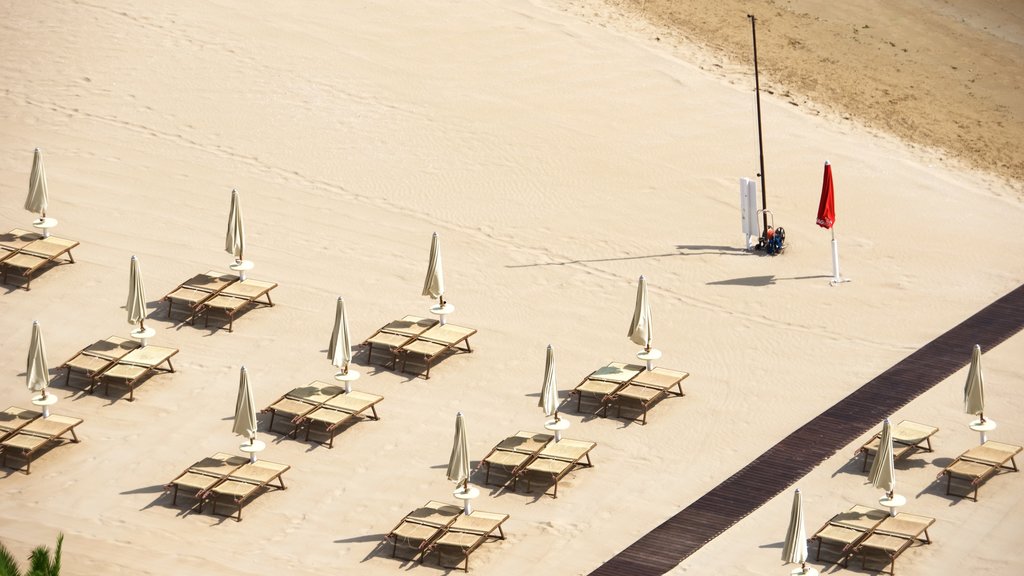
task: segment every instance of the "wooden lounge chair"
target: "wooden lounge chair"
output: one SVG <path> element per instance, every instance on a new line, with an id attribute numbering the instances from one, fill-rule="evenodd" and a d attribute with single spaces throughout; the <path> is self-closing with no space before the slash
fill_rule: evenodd
<path id="1" fill-rule="evenodd" d="M 623 404 L 638 404 L 641 411 L 641 423 L 645 426 L 648 408 L 667 396 L 672 395 L 682 397 L 684 394 L 681 388 L 681 382 L 689 376 L 687 372 L 658 368 L 651 370 L 645 370 L 609 396 L 608 402 L 617 404 L 617 417 L 620 417 Z"/>
<path id="2" fill-rule="evenodd" d="M 577 468 L 584 467 L 592 467 L 589 454 L 596 445 L 595 442 L 564 439 L 560 441 L 549 443 L 538 453 L 536 458 L 526 465 L 522 473 L 527 482 L 527 491 L 531 491 L 531 476 L 538 475 L 553 482 L 554 486 L 553 498 L 557 498 L 558 482 L 568 474 Z"/>
<path id="3" fill-rule="evenodd" d="M 601 406 L 600 411 L 603 415 L 607 410 L 609 397 L 621 389 L 633 379 L 646 369 L 642 366 L 613 362 L 587 375 L 569 394 L 577 396 L 577 412 L 581 411 L 582 400 L 584 396 L 597 398 Z"/>
<path id="4" fill-rule="evenodd" d="M 183 488 L 189 491 L 197 501 L 192 507 L 198 506 L 201 512 L 205 497 L 205 493 L 216 484 L 224 480 L 228 475 L 249 462 L 249 458 L 222 453 L 217 453 L 212 456 L 203 459 L 190 466 L 165 486 L 165 491 L 173 491 L 172 504 L 176 504 L 179 490 Z"/>
<path id="5" fill-rule="evenodd" d="M 283 480 L 283 474 L 290 469 L 289 465 L 280 464 L 263 460 L 255 462 L 248 462 L 228 473 L 224 479 L 206 490 L 204 494 L 212 503 L 211 512 L 215 515 L 217 502 L 227 500 L 235 506 L 235 511 L 227 515 L 231 518 L 237 514 L 236 521 L 241 521 L 241 511 L 244 504 L 257 495 L 269 489 L 286 490 Z M 279 485 L 274 485 L 275 480 Z"/>
<path id="6" fill-rule="evenodd" d="M 306 415 L 322 405 L 327 400 L 339 394 L 344 392 L 344 388 L 335 384 L 330 384 L 319 381 L 314 381 L 305 386 L 294 388 L 276 400 L 261 412 L 272 414 L 268 429 L 273 430 L 275 418 L 279 416 L 288 420 L 291 426 L 287 434 L 293 438 L 297 435 L 298 425 Z"/>
<path id="7" fill-rule="evenodd" d="M 385 537 L 385 541 L 391 541 L 393 545 L 392 557 L 396 557 L 399 546 L 414 549 L 415 553 L 411 559 L 415 560 L 417 555 L 422 557 L 429 545 L 435 540 L 440 537 L 449 526 L 456 521 L 463 511 L 461 507 L 430 500 L 423 506 L 407 514 Z"/>
<path id="8" fill-rule="evenodd" d="M 16 228 L 4 234 L 0 235 L 0 262 L 15 254 L 25 246 L 38 239 L 42 238 L 42 235 Z"/>
<path id="9" fill-rule="evenodd" d="M 83 387 L 84 390 L 91 392 L 96 384 L 95 376 L 107 369 L 130 352 L 141 345 L 133 340 L 113 336 L 97 341 L 81 350 L 59 367 L 66 370 L 65 386 L 70 386 L 72 372 L 81 372 L 88 380 L 88 384 Z"/>
<path id="10" fill-rule="evenodd" d="M 180 284 L 161 299 L 168 302 L 167 318 L 171 317 L 175 302 L 185 303 L 189 310 L 189 315 L 186 320 L 194 323 L 194 319 L 198 312 L 199 306 L 238 280 L 237 275 L 227 274 L 211 270 L 205 273 L 197 275 Z"/>
<path id="11" fill-rule="evenodd" d="M 71 250 L 79 245 L 79 242 L 52 236 L 36 239 L 22 246 L 17 252 L 6 257 L 0 263 L 2 270 L 2 282 L 6 284 L 9 273 L 13 271 L 26 279 L 25 289 L 29 291 L 32 276 L 41 269 L 49 264 L 59 263 L 62 256 L 66 256 L 69 263 L 74 263 Z"/>
<path id="12" fill-rule="evenodd" d="M 8 437 L 12 436 L 22 428 L 35 420 L 41 416 L 41 412 L 34 410 L 27 409 L 11 406 L 0 413 L 0 441 L 6 440 Z"/>
<path id="13" fill-rule="evenodd" d="M 310 432 L 314 425 L 321 425 L 324 429 L 316 432 L 328 435 L 327 446 L 333 449 L 333 441 L 336 434 L 343 424 L 358 419 L 361 415 L 370 420 L 380 420 L 375 407 L 382 400 L 382 396 L 352 390 L 351 392 L 338 394 L 323 402 L 321 406 L 306 414 L 303 418 L 306 424 L 306 433 L 305 440 L 309 440 Z M 370 414 L 363 414 L 369 409 Z"/>
<path id="14" fill-rule="evenodd" d="M 397 357 L 397 350 L 439 322 L 435 320 L 409 315 L 399 320 L 391 322 L 378 330 L 361 343 L 368 347 L 367 363 L 371 363 L 374 346 L 384 349 L 388 352 L 388 360 L 385 365 L 396 363 Z"/>
<path id="15" fill-rule="evenodd" d="M 895 561 L 903 552 L 919 541 L 924 544 L 931 544 L 927 530 L 936 521 L 932 518 L 900 513 L 894 516 L 887 517 L 879 524 L 871 532 L 856 548 L 854 552 L 860 555 L 862 560 L 862 569 L 866 567 L 868 556 L 881 555 L 889 567 L 889 572 L 895 575 Z"/>
<path id="16" fill-rule="evenodd" d="M 278 283 L 247 279 L 231 284 L 212 297 L 198 304 L 197 314 L 205 314 L 207 327 L 211 312 L 216 311 L 225 315 L 228 319 L 228 331 L 233 332 L 233 321 L 236 315 L 241 313 L 249 307 L 265 306 L 270 307 L 274 305 L 270 296 L 270 291 L 277 287 Z M 266 297 L 265 301 L 260 299 Z"/>
<path id="17" fill-rule="evenodd" d="M 893 452 L 894 460 L 899 460 L 919 451 L 924 452 L 933 452 L 930 439 L 938 430 L 938 428 L 920 423 L 904 420 L 891 429 L 893 441 Z M 881 432 L 878 432 L 874 437 L 858 449 L 857 454 L 864 453 L 862 471 L 867 471 L 869 457 L 873 457 L 877 452 L 880 444 Z"/>
<path id="18" fill-rule="evenodd" d="M 849 557 L 860 543 L 884 520 L 890 516 L 888 512 L 859 505 L 855 505 L 848 511 L 835 515 L 820 528 L 809 540 L 818 542 L 816 554 L 816 560 L 820 561 L 821 550 L 823 542 L 831 547 L 838 547 L 838 556 L 834 563 L 846 566 Z"/>
<path id="19" fill-rule="evenodd" d="M 161 372 L 175 372 L 170 359 L 180 351 L 176 349 L 149 345 L 137 348 L 129 352 L 107 368 L 95 376 L 98 385 L 101 381 L 104 385 L 104 395 L 109 396 L 109 387 L 111 383 L 128 386 L 129 390 L 129 401 L 134 401 L 134 389 L 137 384 L 154 373 Z M 166 363 L 166 368 L 162 367 Z"/>
<path id="20" fill-rule="evenodd" d="M 501 540 L 505 538 L 501 525 L 509 518 L 508 514 L 486 512 L 474 510 L 470 515 L 459 514 L 454 522 L 449 525 L 442 535 L 434 540 L 423 553 L 421 560 L 431 552 L 436 552 L 438 556 L 438 562 L 441 566 L 446 567 L 444 563 L 445 556 L 454 556 L 459 559 L 453 567 L 457 567 L 464 562 L 463 569 L 468 572 L 469 556 L 484 543 L 491 540 Z"/>
<path id="21" fill-rule="evenodd" d="M 429 379 L 430 369 L 433 362 L 445 355 L 459 351 L 472 352 L 468 339 L 475 334 L 478 330 L 449 324 L 438 324 L 428 329 L 400 347 L 398 352 L 402 360 L 402 372 L 406 372 L 406 365 L 411 357 L 415 363 L 425 364 L 425 378 Z M 460 347 L 461 343 L 465 347 Z"/>
<path id="22" fill-rule="evenodd" d="M 1 443 L 3 465 L 7 466 L 8 456 L 15 456 L 25 461 L 25 473 L 29 474 L 32 460 L 35 454 L 52 444 L 64 441 L 75 443 L 79 442 L 74 428 L 83 422 L 82 419 L 60 415 L 52 414 L 46 418 L 36 418 L 3 439 Z M 70 439 L 64 436 L 70 433 Z"/>
<path id="23" fill-rule="evenodd" d="M 1015 462 L 1015 456 L 1022 451 L 1022 447 L 988 440 L 982 445 L 971 448 L 959 456 L 942 471 L 938 476 L 947 475 L 947 495 L 953 495 L 967 498 L 977 501 L 979 487 L 990 477 L 1004 470 L 1019 471 Z M 954 479 L 968 481 L 970 490 L 963 494 L 956 494 L 952 492 L 952 484 Z"/>
<path id="24" fill-rule="evenodd" d="M 553 435 L 523 431 L 519 431 L 514 435 L 506 438 L 500 442 L 483 458 L 482 462 L 486 465 L 485 484 L 489 484 L 492 467 L 497 467 L 507 474 L 507 478 L 505 482 L 512 481 L 515 490 L 515 483 L 521 471 L 553 439 Z"/>

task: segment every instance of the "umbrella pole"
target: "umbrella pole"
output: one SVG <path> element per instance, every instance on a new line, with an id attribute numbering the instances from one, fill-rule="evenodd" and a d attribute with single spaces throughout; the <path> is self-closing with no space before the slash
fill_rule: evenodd
<path id="1" fill-rule="evenodd" d="M 768 227 L 765 178 L 764 175 L 764 162 L 760 99 L 759 92 L 759 81 L 757 57 L 756 36 L 756 19 L 754 15 L 749 14 L 747 15 L 751 22 L 752 31 L 753 51 L 755 83 L 756 107 L 756 111 L 758 134 L 759 163 L 760 171 L 759 176 L 761 183 L 761 188 L 763 219 L 763 230 L 766 235 Z"/>

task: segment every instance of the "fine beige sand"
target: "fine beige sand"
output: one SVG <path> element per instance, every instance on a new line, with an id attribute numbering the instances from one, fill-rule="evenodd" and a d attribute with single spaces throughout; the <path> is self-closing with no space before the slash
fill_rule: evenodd
<path id="1" fill-rule="evenodd" d="M 690 44 L 663 41 L 638 15 L 600 2 L 403 0 L 382 5 L 314 1 L 297 11 L 280 2 L 58 2 L 7 3 L 1 20 L 0 231 L 29 227 L 33 216 L 22 209 L 34 146 L 44 149 L 56 235 L 80 241 L 75 263 L 47 270 L 27 290 L 0 288 L 0 407 L 29 404 L 23 376 L 32 319 L 42 323 L 51 370 L 96 338 L 129 333 L 124 312 L 130 255 L 141 260 L 158 345 L 180 348 L 173 374 L 154 377 L 137 389 L 135 402 L 52 387 L 60 399 L 53 412 L 81 417 L 80 444 L 55 448 L 34 462 L 32 475 L 0 470 L 0 540 L 19 558 L 64 532 L 64 574 L 284 574 L 441 572 L 432 559 L 422 566 L 392 559 L 380 540 L 404 514 L 429 500 L 454 501 L 445 475 L 456 411 L 465 412 L 474 463 L 503 437 L 544 424 L 538 400 L 547 343 L 555 346 L 562 397 L 586 374 L 610 361 L 632 361 L 638 348 L 626 338 L 639 274 L 648 277 L 661 366 L 689 371 L 685 396 L 654 407 L 647 426 L 568 411 L 569 438 L 594 440 L 593 466 L 566 477 L 556 498 L 486 487 L 475 508 L 510 514 L 504 541 L 479 548 L 469 566 L 476 574 L 585 574 L 696 499 L 821 411 L 1020 283 L 1024 270 L 1018 233 L 1024 206 L 1014 185 L 828 111 L 790 104 L 782 93 L 763 95 L 769 206 L 787 233 L 787 251 L 774 259 L 742 250 L 737 179 L 757 173 L 750 70 Z M 338 435 L 333 450 L 264 432 L 264 459 L 290 464 L 286 491 L 267 493 L 246 506 L 241 523 L 172 507 L 162 486 L 188 465 L 217 451 L 237 452 L 231 424 L 240 366 L 247 366 L 261 408 L 289 389 L 334 374 L 325 354 L 337 296 L 344 295 L 355 340 L 406 314 L 430 315 L 420 291 L 432 232 L 441 236 L 452 323 L 478 328 L 472 352 L 442 360 L 427 380 L 364 364 L 356 388 L 383 395 L 380 422 L 361 422 Z M 983 486 L 979 503 L 946 497 L 935 474 L 977 440 L 961 407 L 966 367 L 892 416 L 938 425 L 934 451 L 898 465 L 898 491 L 910 499 L 905 511 L 936 517 L 932 545 L 909 550 L 899 561 L 900 574 L 1017 573 L 1024 567 L 1015 546 L 1024 534 L 1024 477 L 1005 474 Z M 192 274 L 228 267 L 223 240 L 231 188 L 241 192 L 253 278 L 277 281 L 274 308 L 253 310 L 235 321 L 235 332 L 167 322 L 161 297 Z M 791 497 L 788 490 L 690 557 L 675 573 L 787 574 L 779 558 Z M 878 501 L 852 454 L 867 434 L 802 479 L 808 532 L 842 509 Z M 992 439 L 1022 444 L 1024 337 L 1018 335 L 984 355 L 988 415 L 1000 424 Z M 825 159 L 835 168 L 840 255 L 847 284 L 831 288 L 830 233 L 813 225 Z M 991 2 L 986 17 L 998 19 L 1007 4 Z"/>

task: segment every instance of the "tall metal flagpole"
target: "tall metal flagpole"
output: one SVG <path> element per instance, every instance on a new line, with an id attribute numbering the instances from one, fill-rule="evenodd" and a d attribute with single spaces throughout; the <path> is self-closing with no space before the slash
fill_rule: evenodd
<path id="1" fill-rule="evenodd" d="M 758 135 L 758 139 L 760 170 L 759 176 L 761 183 L 761 187 L 763 223 L 764 234 L 768 232 L 768 222 L 766 196 L 766 190 L 764 172 L 764 161 L 761 116 L 761 109 L 759 93 L 759 83 L 757 57 L 756 36 L 756 19 L 754 15 L 748 13 L 752 28 L 755 82 L 756 108 Z"/>

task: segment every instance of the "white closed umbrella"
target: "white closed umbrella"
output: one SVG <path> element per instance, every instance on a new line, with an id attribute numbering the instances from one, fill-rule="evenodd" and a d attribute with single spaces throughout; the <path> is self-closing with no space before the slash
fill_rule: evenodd
<path id="1" fill-rule="evenodd" d="M 35 148 L 33 156 L 33 162 L 30 175 L 29 189 L 24 208 L 28 211 L 39 214 L 41 219 L 45 219 L 48 206 L 48 192 L 45 168 L 41 156 L 41 152 L 39 148 Z"/>
<path id="2" fill-rule="evenodd" d="M 233 189 L 231 193 L 231 202 L 225 242 L 225 251 L 234 256 L 236 262 L 240 263 L 244 260 L 245 236 L 239 197 L 237 190 Z"/>
<path id="3" fill-rule="evenodd" d="M 801 563 L 800 569 L 792 571 L 792 575 L 805 575 L 818 574 L 814 569 L 807 567 L 808 551 L 801 492 L 796 488 L 794 495 L 789 522 L 782 550 L 782 560 L 786 563 Z"/>
<path id="4" fill-rule="evenodd" d="M 127 313 L 127 320 L 129 324 L 133 325 L 137 323 L 140 330 L 145 330 L 144 321 L 146 314 L 146 299 L 145 290 L 138 259 L 133 254 L 130 264 L 130 273 L 128 297 L 126 305 Z"/>
<path id="5" fill-rule="evenodd" d="M 555 359 L 552 345 L 548 345 L 547 348 L 543 382 L 540 400 L 538 406 L 542 407 L 546 416 L 553 416 L 556 422 L 559 420 L 558 413 L 558 393 L 555 372 Z"/>
<path id="6" fill-rule="evenodd" d="M 884 419 L 882 430 L 877 451 L 869 473 L 869 480 L 873 487 L 883 490 L 885 494 L 879 503 L 889 506 L 891 515 L 895 515 L 895 507 L 903 504 L 904 499 L 900 496 L 895 495 L 896 480 L 895 476 L 894 455 L 891 425 L 888 419 Z"/>
<path id="7" fill-rule="evenodd" d="M 964 390 L 964 409 L 967 414 L 979 416 L 980 422 L 983 423 L 986 421 L 984 415 L 985 406 L 984 397 L 984 379 L 981 364 L 981 350 L 979 345 L 975 345 L 972 351 L 972 358 Z"/>
<path id="8" fill-rule="evenodd" d="M 639 278 L 636 300 L 636 303 L 633 316 L 628 333 L 628 337 L 635 343 L 644 346 L 645 351 L 650 351 L 653 336 L 652 321 L 652 316 L 648 296 L 646 278 L 642 274 Z"/>
<path id="9" fill-rule="evenodd" d="M 351 392 L 350 383 L 359 377 L 359 373 L 349 368 L 352 358 L 352 348 L 345 304 L 342 297 L 338 297 L 337 301 L 335 321 L 328 349 L 328 357 L 334 366 L 339 367 L 339 372 L 334 378 L 345 382 L 345 392 Z"/>
<path id="10" fill-rule="evenodd" d="M 452 449 L 447 470 L 447 476 L 448 480 L 457 484 L 462 484 L 464 489 L 468 489 L 468 481 L 470 473 L 470 463 L 468 453 L 468 444 L 464 418 L 462 412 L 457 412 L 456 425 Z"/>
<path id="11" fill-rule="evenodd" d="M 239 448 L 250 453 L 251 462 L 256 462 L 256 453 L 264 448 L 263 443 L 256 440 L 257 428 L 257 422 L 255 406 L 246 368 L 242 366 L 240 372 L 240 377 L 232 431 L 237 435 L 245 437 L 248 441 Z"/>
<path id="12" fill-rule="evenodd" d="M 32 392 L 40 394 L 44 398 L 48 397 L 46 390 L 49 383 L 48 364 L 47 364 L 45 348 L 40 326 L 37 321 L 33 321 L 30 344 L 27 358 L 26 381 L 28 389 Z"/>
<path id="13" fill-rule="evenodd" d="M 432 236 L 427 273 L 425 277 L 422 295 L 438 299 L 441 307 L 445 306 L 444 292 L 445 290 L 443 274 L 442 259 L 438 235 L 435 231 Z"/>

